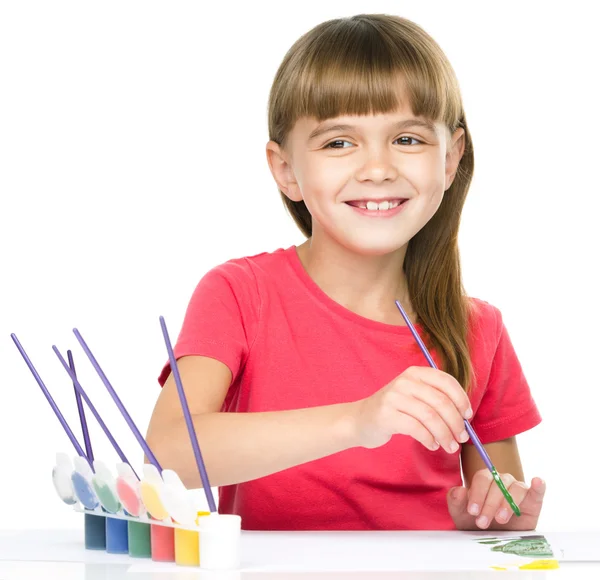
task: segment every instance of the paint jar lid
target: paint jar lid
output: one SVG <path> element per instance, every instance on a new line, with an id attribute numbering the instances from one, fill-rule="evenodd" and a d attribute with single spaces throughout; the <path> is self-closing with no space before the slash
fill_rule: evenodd
<path id="1" fill-rule="evenodd" d="M 211 513 L 210 515 L 204 516 L 198 518 L 199 531 L 225 531 L 237 532 L 241 531 L 241 518 L 239 515 L 231 514 L 227 514 Z"/>
<path id="2" fill-rule="evenodd" d="M 139 494 L 139 486 L 137 481 L 133 481 L 127 476 L 120 475 L 117 479 L 116 484 L 116 489 L 120 500 L 128 514 L 137 517 L 145 513 L 144 507 Z"/>
<path id="3" fill-rule="evenodd" d="M 68 505 L 73 505 L 77 504 L 77 500 L 73 486 L 72 479 L 73 467 L 68 468 L 64 465 L 59 463 L 53 468 L 52 477 L 54 487 L 61 500 Z"/>
<path id="4" fill-rule="evenodd" d="M 198 518 L 198 526 L 201 532 L 204 531 L 224 531 L 239 532 L 242 527 L 242 518 L 234 514 L 225 514 L 211 513 L 210 515 L 204 516 Z"/>

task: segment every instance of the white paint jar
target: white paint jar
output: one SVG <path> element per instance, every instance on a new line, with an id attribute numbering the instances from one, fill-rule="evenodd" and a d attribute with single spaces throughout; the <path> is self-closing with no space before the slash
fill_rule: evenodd
<path id="1" fill-rule="evenodd" d="M 198 519 L 199 533 L 199 544 L 200 568 L 208 570 L 232 570 L 240 567 L 241 521 L 241 517 L 237 515 L 212 513 Z"/>

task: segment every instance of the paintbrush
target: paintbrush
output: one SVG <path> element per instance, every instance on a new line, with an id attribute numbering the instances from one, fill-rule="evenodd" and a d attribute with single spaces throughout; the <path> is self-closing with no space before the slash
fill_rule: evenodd
<path id="1" fill-rule="evenodd" d="M 164 318 L 161 315 L 159 319 L 169 358 L 170 363 L 180 400 L 181 405 L 193 450 L 198 470 L 200 474 L 204 491 L 211 513 L 215 513 L 217 509 L 212 493 L 208 476 L 202 456 L 186 396 L 184 390 L 176 360 L 171 343 Z"/>
<path id="2" fill-rule="evenodd" d="M 75 372 L 74 365 L 67 363 L 56 346 L 54 344 L 52 348 L 65 370 L 69 375 L 73 383 L 78 399 L 82 398 L 85 402 L 118 455 L 122 462 L 130 465 L 135 476 L 139 479 L 125 455 L 119 446 L 88 396 L 81 385 Z M 91 461 L 93 461 L 93 455 L 87 454 Z M 69 363 L 72 363 L 72 357 L 69 357 Z M 87 431 L 87 424 L 83 432 Z M 89 435 L 86 444 L 89 443 Z M 83 412 L 83 407 L 80 411 Z M 91 453 L 91 444 L 90 451 Z"/>
<path id="3" fill-rule="evenodd" d="M 81 396 L 77 389 L 77 386 L 73 382 L 75 397 L 83 435 L 86 454 L 89 459 L 93 462 L 94 458 L 86 419 Z M 74 364 L 74 361 L 71 350 L 67 350 L 67 355 L 70 368 L 76 378 L 76 372 Z"/>
<path id="4" fill-rule="evenodd" d="M 159 473 L 162 473 L 162 468 L 122 402 L 85 341 L 77 329 L 74 327 L 73 332 L 98 375 L 110 394 L 114 401 L 151 464 L 157 469 Z M 72 379 L 75 379 L 67 365 L 66 367 L 64 362 L 63 365 Z M 84 391 L 79 389 L 82 395 L 90 407 L 88 400 L 85 399 Z M 127 463 L 124 459 L 122 460 Z"/>
<path id="5" fill-rule="evenodd" d="M 480 455 L 487 468 L 489 469 L 495 481 L 512 510 L 516 516 L 520 516 L 521 514 L 519 509 L 500 477 L 490 458 L 469 422 L 464 418 L 465 427 L 470 438 Z M 404 310 L 397 299 L 395 302 L 401 314 L 429 364 L 433 368 L 438 368 L 418 333 Z"/>
<path id="6" fill-rule="evenodd" d="M 82 448 L 74 434 L 60 410 L 49 392 L 47 388 L 16 335 L 12 332 L 11 337 L 16 346 L 51 407 L 64 430 L 75 449 L 78 455 L 86 460 L 93 472 L 93 463 Z"/>

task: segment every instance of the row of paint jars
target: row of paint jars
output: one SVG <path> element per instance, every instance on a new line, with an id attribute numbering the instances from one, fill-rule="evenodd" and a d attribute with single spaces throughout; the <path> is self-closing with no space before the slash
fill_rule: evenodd
<path id="1" fill-rule="evenodd" d="M 178 565 L 193 566 L 212 570 L 237 569 L 240 565 L 241 518 L 236 515 L 211 513 L 202 509 L 201 492 L 186 489 L 177 474 L 171 470 L 158 471 L 154 465 L 144 465 L 143 478 L 139 481 L 130 465 L 123 463 L 117 465 L 116 479 L 102 461 L 94 460 L 92 469 L 84 457 L 74 457 L 74 468 L 67 454 L 58 453 L 52 476 L 55 489 L 63 502 L 72 506 L 82 505 L 85 516 L 85 545 L 86 549 L 105 550 L 110 553 L 128 554 L 132 557 L 147 558 L 161 562 L 174 562 Z"/>

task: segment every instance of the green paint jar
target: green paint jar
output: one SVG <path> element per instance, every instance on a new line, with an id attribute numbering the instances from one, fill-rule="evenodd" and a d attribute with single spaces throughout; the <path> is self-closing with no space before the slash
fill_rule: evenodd
<path id="1" fill-rule="evenodd" d="M 151 558 L 151 532 L 149 523 L 128 520 L 128 534 L 129 556 L 137 558 Z"/>

